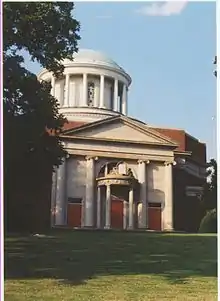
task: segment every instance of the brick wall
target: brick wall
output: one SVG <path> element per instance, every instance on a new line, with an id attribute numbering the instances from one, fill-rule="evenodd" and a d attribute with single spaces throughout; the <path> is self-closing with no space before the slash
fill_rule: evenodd
<path id="1" fill-rule="evenodd" d="M 190 158 L 194 161 L 201 164 L 205 164 L 206 162 L 206 146 L 205 144 L 200 142 L 195 138 L 186 133 L 184 130 L 172 129 L 158 128 L 154 129 L 163 135 L 164 135 L 170 138 L 175 142 L 179 145 L 178 146 L 176 150 L 184 152 L 184 151 L 188 151 L 192 153 Z"/>

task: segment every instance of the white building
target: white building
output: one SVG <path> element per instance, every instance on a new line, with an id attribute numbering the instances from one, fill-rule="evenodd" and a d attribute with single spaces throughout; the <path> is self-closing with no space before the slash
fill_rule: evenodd
<path id="1" fill-rule="evenodd" d="M 152 128 L 143 122 L 127 117 L 128 97 L 128 90 L 131 83 L 131 78 L 119 65 L 101 53 L 91 50 L 81 50 L 75 56 L 74 61 L 64 60 L 65 69 L 62 78 L 56 80 L 48 70 L 42 70 L 38 76 L 39 80 L 52 81 L 52 93 L 58 100 L 60 104 L 60 112 L 66 116 L 69 122 L 65 127 L 61 137 L 69 156 L 53 176 L 53 182 L 51 208 L 52 214 L 52 226 L 132 229 L 137 228 L 148 228 L 154 230 L 174 230 L 174 198 L 173 169 L 183 170 L 197 180 L 189 183 L 184 189 L 200 192 L 204 176 L 205 166 L 188 159 L 191 155 L 188 150 L 180 150 L 179 141 L 172 139 L 172 135 L 161 134 L 163 129 Z M 195 181 L 200 184 L 195 186 Z"/>

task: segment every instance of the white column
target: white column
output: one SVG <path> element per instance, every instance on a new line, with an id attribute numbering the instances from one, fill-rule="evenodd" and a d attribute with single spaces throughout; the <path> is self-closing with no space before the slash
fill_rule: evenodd
<path id="1" fill-rule="evenodd" d="M 146 165 L 145 161 L 139 160 L 138 163 L 138 178 L 140 185 L 140 201 L 142 205 L 141 206 L 140 217 L 138 221 L 138 224 L 139 228 L 147 228 L 147 193 L 146 169 Z"/>
<path id="2" fill-rule="evenodd" d="M 104 171 L 104 176 L 107 176 L 108 172 L 108 165 L 106 163 Z"/>
<path id="3" fill-rule="evenodd" d="M 56 226 L 65 224 L 65 220 L 66 202 L 66 161 L 64 161 L 62 165 L 60 165 L 57 171 L 57 177 L 56 196 L 56 201 L 55 220 L 55 224 Z"/>
<path id="4" fill-rule="evenodd" d="M 129 193 L 129 226 L 128 224 L 129 229 L 134 229 L 134 211 L 133 213 L 134 205 L 134 193 L 133 188 L 130 188 Z"/>
<path id="5" fill-rule="evenodd" d="M 97 227 L 98 229 L 101 228 L 101 187 L 99 186 L 97 190 Z"/>
<path id="6" fill-rule="evenodd" d="M 56 77 L 52 76 L 51 81 L 51 95 L 54 96 L 55 96 L 55 78 Z"/>
<path id="7" fill-rule="evenodd" d="M 118 81 L 119 80 L 115 79 L 114 84 L 114 111 L 118 111 Z"/>
<path id="8" fill-rule="evenodd" d="M 100 87 L 96 82 L 95 84 L 94 99 L 94 107 L 98 108 L 99 106 L 100 108 Z"/>
<path id="9" fill-rule="evenodd" d="M 86 181 L 86 194 L 84 212 L 84 226 L 87 227 L 93 227 L 94 225 L 94 196 L 95 176 L 95 163 L 94 158 L 90 157 L 86 157 L 87 163 L 87 169 L 86 174 L 87 172 Z"/>
<path id="10" fill-rule="evenodd" d="M 110 229 L 111 225 L 111 187 L 112 186 L 108 185 L 106 187 L 106 208 L 105 225 L 105 229 Z"/>
<path id="11" fill-rule="evenodd" d="M 164 186 L 165 198 L 165 202 L 163 210 L 162 220 L 163 230 L 172 231 L 173 229 L 173 185 L 172 168 L 172 163 L 168 162 L 170 163 L 165 163 L 165 171 Z"/>
<path id="12" fill-rule="evenodd" d="M 76 105 L 76 86 L 75 82 L 71 82 L 70 85 L 70 94 L 69 99 L 70 97 L 69 101 L 70 105 L 71 106 L 75 107 Z"/>
<path id="13" fill-rule="evenodd" d="M 123 87 L 122 98 L 122 114 L 127 115 L 127 87 L 124 83 Z"/>
<path id="14" fill-rule="evenodd" d="M 69 74 L 66 74 L 65 79 L 65 93 L 64 102 L 64 106 L 67 107 L 69 106 Z"/>
<path id="15" fill-rule="evenodd" d="M 83 98 L 83 106 L 88 106 L 88 86 L 87 79 L 87 75 L 85 72 L 83 75 L 83 94 L 82 92 Z"/>
<path id="16" fill-rule="evenodd" d="M 125 230 L 127 227 L 127 210 L 128 212 L 127 207 L 127 203 L 125 200 L 123 203 L 123 229 Z"/>
<path id="17" fill-rule="evenodd" d="M 104 101 L 104 92 L 105 80 L 104 75 L 101 75 L 100 78 L 100 100 L 99 107 L 103 108 L 104 106 L 105 108 Z"/>
<path id="18" fill-rule="evenodd" d="M 60 103 L 60 107 L 63 107 L 64 105 L 64 86 L 65 84 L 64 79 L 60 81 L 60 93 L 59 97 Z"/>

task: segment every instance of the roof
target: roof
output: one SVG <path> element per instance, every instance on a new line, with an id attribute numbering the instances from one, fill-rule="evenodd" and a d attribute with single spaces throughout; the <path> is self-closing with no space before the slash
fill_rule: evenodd
<path id="1" fill-rule="evenodd" d="M 81 126 L 86 124 L 85 122 L 73 121 L 70 121 L 66 122 L 63 126 L 62 131 L 64 131 L 77 128 Z"/>
<path id="2" fill-rule="evenodd" d="M 92 63 L 105 66 L 108 67 L 120 70 L 121 71 L 125 72 L 116 62 L 109 57 L 104 54 L 104 53 L 97 51 L 89 49 L 82 49 L 73 55 L 74 60 L 72 61 L 65 59 L 64 61 L 65 65 L 67 63 L 75 64 L 73 63 L 80 64 L 90 64 Z"/>

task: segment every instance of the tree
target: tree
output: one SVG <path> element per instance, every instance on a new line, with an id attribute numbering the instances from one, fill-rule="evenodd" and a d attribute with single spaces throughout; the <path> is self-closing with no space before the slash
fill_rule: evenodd
<path id="1" fill-rule="evenodd" d="M 207 175 L 207 183 L 206 183 L 204 188 L 203 203 L 204 208 L 207 212 L 207 210 L 216 209 L 217 207 L 217 163 L 215 159 L 211 159 L 209 163 L 208 162 Z"/>
<path id="2" fill-rule="evenodd" d="M 39 82 L 36 76 L 24 67 L 24 59 L 22 54 L 27 51 L 33 61 L 36 61 L 53 73 L 57 77 L 61 76 L 64 68 L 61 62 L 65 58 L 72 59 L 73 53 L 78 51 L 79 31 L 80 27 L 79 22 L 72 17 L 72 12 L 74 8 L 74 4 L 70 2 L 4 2 L 3 7 L 3 75 L 4 139 L 4 169 L 5 215 L 6 225 L 18 229 L 22 222 L 26 225 L 22 228 L 29 228 L 30 222 L 37 213 L 36 200 L 43 199 L 43 191 L 49 189 L 52 170 L 61 163 L 66 154 L 60 141 L 59 134 L 66 119 L 58 112 L 58 101 L 50 95 L 51 85 L 46 82 Z M 28 213 L 24 213 L 27 208 Z"/>
<path id="3" fill-rule="evenodd" d="M 213 64 L 216 65 L 217 65 L 217 56 L 215 56 L 215 58 Z M 214 74 L 217 78 L 217 71 L 215 69 Z"/>

